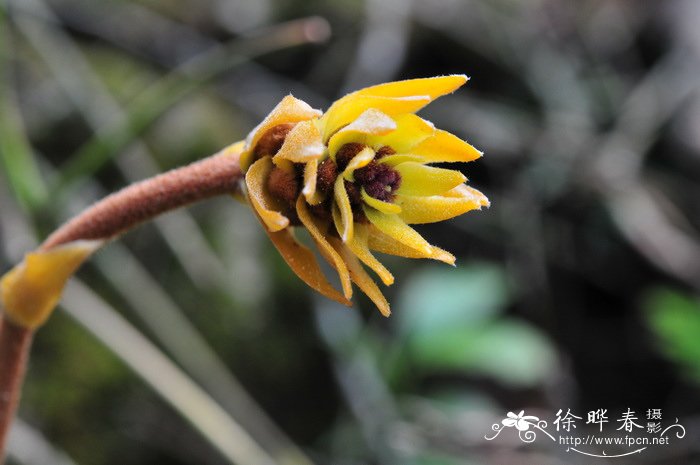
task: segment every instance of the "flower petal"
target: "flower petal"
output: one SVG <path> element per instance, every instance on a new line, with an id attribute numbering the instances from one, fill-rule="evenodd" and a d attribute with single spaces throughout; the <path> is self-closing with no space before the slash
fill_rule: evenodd
<path id="1" fill-rule="evenodd" d="M 387 134 L 397 129 L 397 125 L 392 118 L 378 110 L 371 108 L 365 111 L 361 114 L 351 123 L 341 129 L 331 136 L 328 145 L 330 156 L 334 158 L 338 150 L 344 145 L 350 142 L 365 143 L 369 136 L 373 135 L 375 136 Z"/>
<path id="2" fill-rule="evenodd" d="M 331 237 L 329 240 L 333 246 L 343 258 L 346 263 L 347 263 L 351 278 L 358 286 L 373 302 L 384 316 L 388 317 L 391 313 L 389 304 L 379 288 L 363 268 L 361 264 L 345 244 L 336 239 Z"/>
<path id="3" fill-rule="evenodd" d="M 365 95 L 367 96 L 351 94 L 335 102 L 321 118 L 320 123 L 322 127 L 323 140 L 326 141 L 340 128 L 352 122 L 360 115 L 368 109 L 373 108 L 390 116 L 395 116 L 406 113 L 414 113 L 428 104 L 431 100 L 429 96 L 425 95 L 421 95 L 397 98 Z"/>
<path id="4" fill-rule="evenodd" d="M 353 238 L 353 214 L 350 202 L 345 186 L 343 176 L 338 176 L 334 185 L 334 195 L 335 203 L 338 207 L 341 217 L 342 229 L 337 230 L 344 243 Z"/>
<path id="5" fill-rule="evenodd" d="M 437 196 L 412 196 L 398 195 L 396 201 L 401 207 L 400 218 L 408 224 L 420 224 L 438 222 L 455 217 L 474 209 L 479 209 L 483 206 L 489 206 L 488 199 L 480 192 L 463 184 L 441 195 Z"/>
<path id="6" fill-rule="evenodd" d="M 411 162 L 424 163 L 426 160 L 422 157 L 410 154 L 399 153 L 399 154 L 388 155 L 380 158 L 377 162 L 385 164 L 389 166 L 394 167 L 402 163 Z"/>
<path id="7" fill-rule="evenodd" d="M 390 214 L 396 214 L 401 212 L 402 208 L 398 204 L 383 201 L 370 196 L 363 187 L 361 190 L 361 196 L 364 202 L 368 204 L 371 207 L 383 213 Z"/>
<path id="8" fill-rule="evenodd" d="M 310 205 L 317 205 L 323 201 L 323 195 L 316 190 L 318 167 L 318 160 L 312 160 L 307 162 L 304 169 L 304 185 L 302 193 Z"/>
<path id="9" fill-rule="evenodd" d="M 469 162 L 483 156 L 483 152 L 478 150 L 466 142 L 444 130 L 437 130 L 433 136 L 425 140 L 410 150 L 411 154 L 420 156 L 425 158 L 428 163 L 439 162 Z"/>
<path id="10" fill-rule="evenodd" d="M 101 240 L 79 240 L 58 246 L 46 251 L 37 251 L 26 254 L 24 260 L 4 275 L 0 281 L 0 306 L 9 319 L 22 327 L 34 329 L 44 323 L 59 302 L 64 288 L 68 280 L 86 259 L 105 242 Z"/>
<path id="11" fill-rule="evenodd" d="M 401 176 L 401 184 L 396 193 L 402 195 L 411 195 L 426 196 L 442 194 L 450 190 L 466 181 L 466 177 L 459 171 L 428 166 L 414 162 L 406 162 L 398 165 L 395 168 Z"/>
<path id="12" fill-rule="evenodd" d="M 393 97 L 403 97 L 419 95 L 426 95 L 430 97 L 431 101 L 439 97 L 453 92 L 467 82 L 470 79 L 464 75 L 448 75 L 426 78 L 422 78 L 397 81 L 377 85 L 359 90 L 354 94 Z"/>
<path id="13" fill-rule="evenodd" d="M 313 253 L 309 249 L 298 242 L 292 234 L 289 228 L 276 232 L 272 232 L 265 228 L 265 230 L 273 244 L 280 253 L 285 261 L 299 278 L 312 288 L 323 295 L 335 301 L 350 307 L 351 302 L 340 293 L 328 282 L 323 274 Z"/>
<path id="14" fill-rule="evenodd" d="M 355 225 L 355 233 L 352 240 L 348 241 L 347 245 L 353 253 L 357 257 L 377 274 L 385 285 L 391 285 L 394 281 L 394 277 L 384 265 L 379 262 L 369 249 L 368 242 L 369 229 L 367 225 L 361 224 Z M 333 219 L 336 225 L 336 228 L 340 228 L 340 219 L 336 209 L 333 209 Z"/>
<path id="15" fill-rule="evenodd" d="M 455 258 L 452 254 L 436 246 L 432 246 L 432 250 L 430 254 L 426 254 L 413 248 L 407 246 L 382 232 L 373 226 L 368 229 L 368 244 L 370 249 L 382 253 L 409 258 L 431 258 L 454 266 Z"/>
<path id="16" fill-rule="evenodd" d="M 366 147 L 362 150 L 352 158 L 343 172 L 343 178 L 351 182 L 355 181 L 354 180 L 354 171 L 368 165 L 375 157 L 375 151 L 368 147 Z"/>
<path id="17" fill-rule="evenodd" d="M 418 251 L 423 253 L 426 257 L 432 253 L 432 247 L 421 235 L 408 225 L 396 215 L 385 214 L 367 206 L 363 206 L 364 213 L 372 224 L 378 229 L 401 243 Z"/>
<path id="18" fill-rule="evenodd" d="M 411 113 L 395 116 L 396 130 L 384 135 L 374 135 L 367 137 L 366 143 L 378 150 L 381 146 L 390 146 L 395 152 L 402 153 L 409 152 L 412 148 L 420 143 L 434 134 L 436 130 L 433 124 Z"/>
<path id="19" fill-rule="evenodd" d="M 255 210 L 268 230 L 272 232 L 278 231 L 286 228 L 289 224 L 289 219 L 280 213 L 283 207 L 279 201 L 274 198 L 269 194 L 266 182 L 272 170 L 273 166 L 270 156 L 266 156 L 254 162 L 250 167 L 246 173 L 245 180 L 249 200 Z"/>
<path id="20" fill-rule="evenodd" d="M 267 131 L 280 124 L 287 123 L 295 123 L 312 119 L 321 116 L 322 112 L 311 107 L 306 103 L 301 100 L 297 99 L 291 95 L 287 95 L 280 102 L 265 118 L 263 121 L 250 132 L 246 139 L 245 148 L 241 156 L 240 163 L 241 167 L 245 172 L 252 163 L 252 154 L 253 150 L 260 139 Z"/>
<path id="21" fill-rule="evenodd" d="M 302 163 L 321 158 L 325 151 L 325 147 L 322 142 L 320 132 L 316 124 L 312 121 L 302 121 L 295 125 L 287 135 L 281 148 L 273 158 L 273 162 L 277 163 L 278 160 L 283 159 L 289 160 L 296 163 Z"/>
<path id="22" fill-rule="evenodd" d="M 330 257 L 329 261 L 338 272 L 345 297 L 349 299 L 352 297 L 352 287 L 348 270 L 346 265 L 340 256 L 323 235 L 321 226 L 318 224 L 318 220 L 310 213 L 306 204 L 304 197 L 299 196 L 296 203 L 296 210 L 300 220 L 307 229 L 324 256 Z"/>

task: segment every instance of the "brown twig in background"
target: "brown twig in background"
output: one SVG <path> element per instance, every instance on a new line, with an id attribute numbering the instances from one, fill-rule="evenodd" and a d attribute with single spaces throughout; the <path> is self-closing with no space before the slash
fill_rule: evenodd
<path id="1" fill-rule="evenodd" d="M 18 326 L 4 318 L 0 318 L 0 463 L 3 462 L 5 446 L 9 429 L 19 402 L 21 387 L 26 369 L 29 351 L 31 344 L 33 332 L 29 329 Z"/>

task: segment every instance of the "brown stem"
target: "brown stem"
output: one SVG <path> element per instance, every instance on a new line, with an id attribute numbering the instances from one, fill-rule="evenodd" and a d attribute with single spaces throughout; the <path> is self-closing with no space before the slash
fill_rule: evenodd
<path id="1" fill-rule="evenodd" d="M 217 154 L 187 166 L 170 171 L 127 187 L 99 201 L 62 226 L 49 236 L 39 249 L 45 250 L 77 240 L 109 240 L 162 213 L 202 200 L 224 194 L 232 194 L 237 191 L 242 174 L 239 164 L 239 152 L 229 147 Z M 3 460 L 8 431 L 18 405 L 21 387 L 26 367 L 33 331 L 15 324 L 3 316 L 0 307 L 0 465 Z"/>
<path id="2" fill-rule="evenodd" d="M 31 330 L 16 325 L 7 319 L 0 317 L 0 463 L 3 463 L 5 447 L 10 426 L 19 402 L 20 390 L 24 376 L 33 334 Z"/>
<path id="3" fill-rule="evenodd" d="M 82 239 L 110 239 L 162 213 L 205 199 L 224 194 L 235 193 L 242 175 L 238 161 L 238 153 L 233 153 L 229 150 L 225 150 L 220 153 L 187 166 L 173 170 L 129 186 L 99 201 L 66 223 L 48 237 L 39 250 L 47 250 L 55 246 Z"/>

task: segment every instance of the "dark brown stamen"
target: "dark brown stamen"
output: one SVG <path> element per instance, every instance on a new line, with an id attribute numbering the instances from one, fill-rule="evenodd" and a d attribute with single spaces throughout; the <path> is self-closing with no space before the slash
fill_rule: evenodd
<path id="1" fill-rule="evenodd" d="M 259 140 L 254 149 L 254 158 L 257 159 L 267 155 L 273 156 L 280 150 L 289 131 L 295 126 L 295 123 L 284 123 L 275 126 L 268 130 Z"/>
<path id="2" fill-rule="evenodd" d="M 338 171 L 343 171 L 347 166 L 350 161 L 353 158 L 366 147 L 364 144 L 356 143 L 353 142 L 343 145 L 337 152 L 335 157 L 338 169 Z"/>
<path id="3" fill-rule="evenodd" d="M 290 206 L 294 207 L 299 191 L 299 183 L 295 175 L 277 167 L 274 167 L 268 179 L 268 188 L 271 195 L 283 201 Z"/>
<path id="4" fill-rule="evenodd" d="M 401 181 L 401 176 L 395 169 L 388 165 L 372 161 L 366 166 L 355 171 L 354 176 L 356 183 L 363 187 L 369 196 L 383 201 L 390 202 L 394 200 L 396 190 L 400 187 Z"/>
<path id="5" fill-rule="evenodd" d="M 331 158 L 327 158 L 319 165 L 317 173 L 317 189 L 321 192 L 325 194 L 331 191 L 338 175 L 338 171 L 336 163 Z"/>
<path id="6" fill-rule="evenodd" d="M 395 154 L 396 152 L 392 147 L 388 146 L 381 146 L 376 152 L 375 160 L 376 159 L 380 159 L 386 156 Z"/>

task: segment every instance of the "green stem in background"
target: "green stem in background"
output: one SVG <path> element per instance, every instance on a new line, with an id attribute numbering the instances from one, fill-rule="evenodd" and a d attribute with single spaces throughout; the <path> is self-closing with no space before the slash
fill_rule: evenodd
<path id="1" fill-rule="evenodd" d="M 11 38 L 8 32 L 4 2 L 0 0 L 0 163 L 7 174 L 8 181 L 24 209 L 29 211 L 33 210 L 45 202 L 48 196 L 40 175 L 39 171 L 22 127 L 21 119 L 16 107 L 11 86 L 7 85 L 10 81 L 9 63 L 11 51 L 10 42 Z"/>

